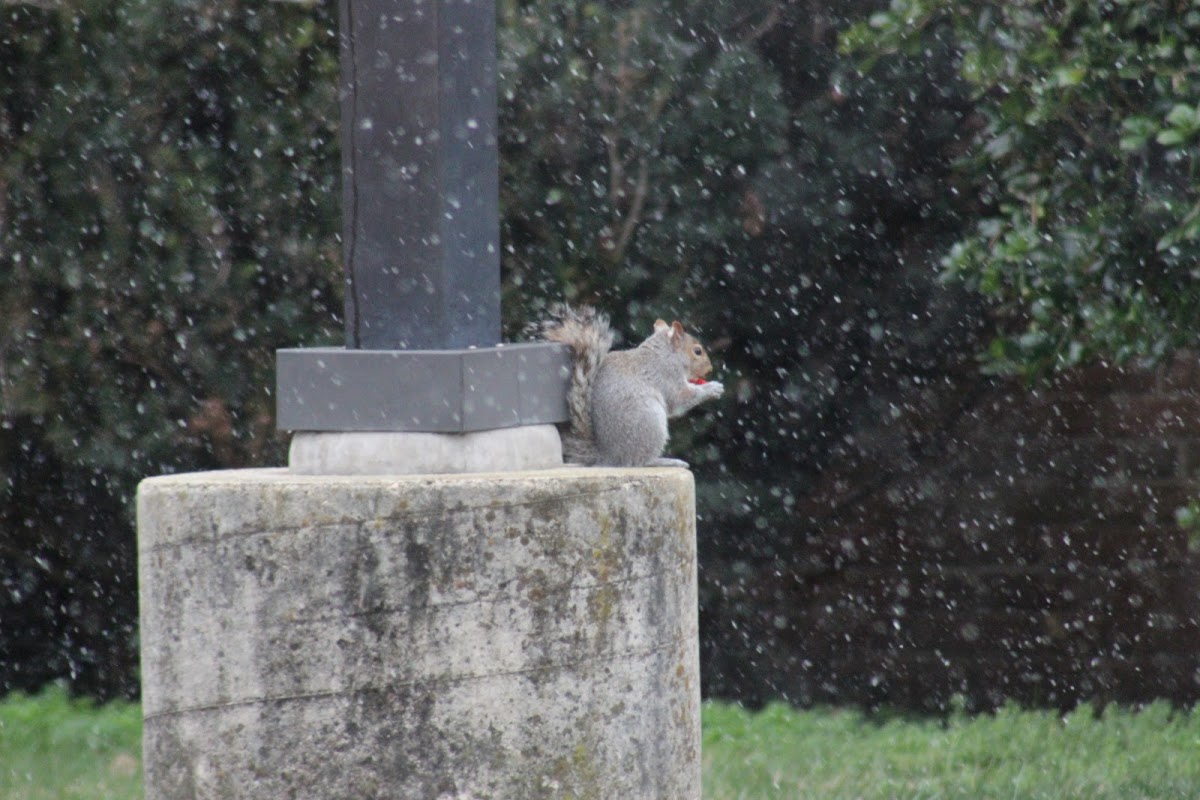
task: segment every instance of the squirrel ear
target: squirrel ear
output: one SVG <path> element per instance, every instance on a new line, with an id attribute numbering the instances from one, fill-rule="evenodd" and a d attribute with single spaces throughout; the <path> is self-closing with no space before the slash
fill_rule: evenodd
<path id="1" fill-rule="evenodd" d="M 673 335 L 678 336 L 682 336 L 684 333 L 683 325 L 677 320 L 671 324 Z"/>
<path id="2" fill-rule="evenodd" d="M 669 327 L 665 321 L 661 319 L 657 319 L 654 325 L 654 329 L 655 333 L 661 332 L 663 330 Z"/>

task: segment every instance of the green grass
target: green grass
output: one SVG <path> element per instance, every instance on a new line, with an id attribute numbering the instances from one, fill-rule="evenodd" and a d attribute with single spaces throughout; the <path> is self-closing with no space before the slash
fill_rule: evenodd
<path id="1" fill-rule="evenodd" d="M 1088 708 L 1062 718 L 1056 713 L 1005 709 L 994 715 L 954 715 L 946 720 L 901 718 L 873 720 L 857 712 L 832 710 L 800 712 L 775 704 L 756 714 L 731 705 L 707 704 L 704 710 L 704 795 L 711 800 L 748 800 L 752 798 L 969 799 L 1123 800 L 1200 797 L 1200 713 L 1174 713 L 1163 703 L 1135 712 L 1110 709 L 1100 719 Z"/>
<path id="2" fill-rule="evenodd" d="M 755 714 L 730 704 L 706 703 L 703 712 L 705 800 L 843 798 L 847 800 L 961 798 L 1126 800 L 1200 797 L 1200 713 L 1173 713 L 1165 704 L 1135 712 L 1111 709 L 1098 719 L 1089 709 L 1067 715 L 1006 709 L 994 715 L 953 715 L 946 720 L 864 716 L 858 712 L 833 710 L 797 711 L 777 704 Z M 141 797 L 140 710 L 136 704 L 116 703 L 97 708 L 54 688 L 35 696 L 14 695 L 0 702 L 0 800 L 131 800 Z"/>
<path id="3" fill-rule="evenodd" d="M 141 707 L 133 703 L 112 703 L 98 708 L 86 701 L 69 699 L 61 688 L 51 688 L 35 696 L 15 694 L 0 702 L 0 800 L 131 800 L 142 797 L 141 746 Z"/>

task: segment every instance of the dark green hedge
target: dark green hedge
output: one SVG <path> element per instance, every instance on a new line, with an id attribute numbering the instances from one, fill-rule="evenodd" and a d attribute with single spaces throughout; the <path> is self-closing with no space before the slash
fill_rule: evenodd
<path id="1" fill-rule="evenodd" d="M 989 346 L 990 367 L 1032 377 L 1098 360 L 1160 359 L 1180 347 L 1194 348 L 1200 340 L 1200 187 L 1200 9 L 1193 4 L 1155 0 L 1026 3 L 895 0 L 887 10 L 847 31 L 843 44 L 870 63 L 897 52 L 910 59 L 948 43 L 958 52 L 958 67 L 975 101 L 980 120 L 961 167 L 973 191 L 987 198 L 988 206 L 947 254 L 943 265 L 948 276 L 997 299 L 1002 334 Z"/>
<path id="2" fill-rule="evenodd" d="M 0 688 L 31 688 L 51 677 L 66 677 L 80 690 L 105 695 L 136 691 L 136 591 L 131 500 L 139 478 L 158 473 L 280 461 L 284 441 L 273 431 L 273 352 L 276 347 L 327 340 L 336 332 L 339 305 L 336 56 L 331 9 L 285 3 L 67 2 L 55 8 L 6 5 L 0 35 L 0 346 L 3 429 L 0 433 L 0 619 Z"/>

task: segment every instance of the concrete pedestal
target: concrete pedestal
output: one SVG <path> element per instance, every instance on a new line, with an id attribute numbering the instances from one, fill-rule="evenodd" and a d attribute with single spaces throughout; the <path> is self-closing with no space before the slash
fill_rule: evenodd
<path id="1" fill-rule="evenodd" d="M 560 469 L 541 472 L 423 476 L 306 477 L 283 470 L 252 470 L 170 476 L 143 481 L 138 496 L 146 798 L 164 798 L 421 798 L 699 798 L 700 745 L 694 497 L 691 473 L 680 469 Z"/>

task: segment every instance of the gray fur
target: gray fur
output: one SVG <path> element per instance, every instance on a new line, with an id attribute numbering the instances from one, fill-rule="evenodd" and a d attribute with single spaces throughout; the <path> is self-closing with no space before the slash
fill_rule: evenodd
<path id="1" fill-rule="evenodd" d="M 664 325 L 633 350 L 610 352 L 613 336 L 607 317 L 586 306 L 576 309 L 563 305 L 553 308 L 551 318 L 540 326 L 542 338 L 571 346 L 575 361 L 568 397 L 570 424 L 563 434 L 564 457 L 568 462 L 590 465 L 621 466 L 688 466 L 684 461 L 661 457 L 669 436 L 668 419 L 678 417 L 700 403 L 721 396 L 724 387 L 718 382 L 695 385 L 688 382 L 689 370 L 709 371 L 707 356 L 695 357 L 690 350 L 699 343 L 693 338 Z"/>

